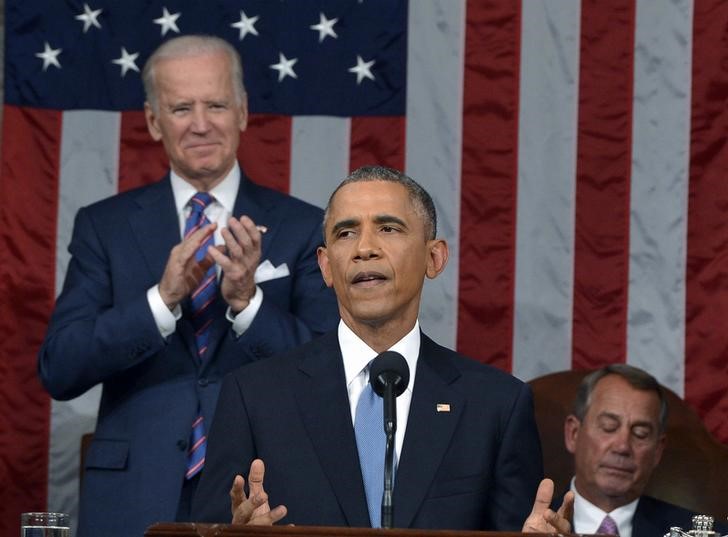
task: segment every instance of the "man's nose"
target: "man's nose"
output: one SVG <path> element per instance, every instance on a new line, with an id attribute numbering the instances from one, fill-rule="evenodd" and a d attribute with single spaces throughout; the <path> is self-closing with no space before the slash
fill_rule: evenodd
<path id="1" fill-rule="evenodd" d="M 366 260 L 380 256 L 381 251 L 375 233 L 371 231 L 362 230 L 359 236 L 357 244 L 356 257 L 360 259 Z"/>
<path id="2" fill-rule="evenodd" d="M 209 119 L 207 115 L 207 111 L 205 107 L 196 107 L 193 109 L 192 120 L 192 127 L 193 131 L 199 133 L 203 133 L 209 130 Z"/>
<path id="3" fill-rule="evenodd" d="M 622 455 L 627 455 L 631 452 L 632 446 L 631 442 L 632 440 L 631 435 L 631 431 L 627 428 L 620 428 L 615 434 L 613 438 L 612 448 L 614 452 L 618 453 Z"/>

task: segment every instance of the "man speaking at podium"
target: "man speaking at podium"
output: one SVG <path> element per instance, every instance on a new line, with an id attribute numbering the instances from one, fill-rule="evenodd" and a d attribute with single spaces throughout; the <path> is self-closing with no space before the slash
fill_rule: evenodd
<path id="1" fill-rule="evenodd" d="M 230 497 L 235 521 L 274 522 L 286 514 L 284 522 L 300 525 L 380 526 L 381 487 L 373 493 L 362 469 L 366 458 L 358 431 L 360 416 L 359 399 L 367 396 L 369 363 L 380 353 L 391 350 L 403 355 L 411 372 L 409 385 L 397 401 L 398 425 L 394 441 L 396 469 L 393 500 L 393 527 L 492 530 L 569 531 L 562 512 L 557 514 L 547 510 L 553 490 L 551 482 L 543 482 L 532 512 L 531 508 L 542 474 L 542 459 L 529 388 L 514 377 L 439 346 L 419 331 L 418 314 L 424 278 L 436 278 L 444 269 L 449 256 L 446 241 L 436 238 L 436 212 L 430 195 L 408 176 L 384 167 L 367 167 L 354 171 L 332 194 L 324 217 L 324 246 L 318 249 L 318 261 L 326 284 L 336 292 L 341 320 L 338 330 L 285 354 L 241 368 L 225 379 L 210 434 L 206 464 L 193 503 L 193 520 L 230 523 Z M 265 489 L 274 503 L 286 506 L 269 510 L 262 484 L 263 465 L 258 459 L 265 461 Z M 252 461 L 250 494 L 243 493 L 243 478 L 234 476 L 248 471 Z"/>

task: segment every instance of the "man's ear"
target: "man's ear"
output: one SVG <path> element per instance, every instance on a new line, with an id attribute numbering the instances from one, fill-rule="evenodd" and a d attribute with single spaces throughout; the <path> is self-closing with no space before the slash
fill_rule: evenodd
<path id="1" fill-rule="evenodd" d="M 445 240 L 440 239 L 429 240 L 427 244 L 428 252 L 426 272 L 426 276 L 430 279 L 434 279 L 436 277 L 445 269 L 449 256 L 449 249 Z"/>
<path id="2" fill-rule="evenodd" d="M 325 246 L 321 246 L 317 248 L 317 254 L 318 264 L 323 277 L 324 281 L 329 288 L 333 286 L 333 279 L 331 274 L 327 250 Z"/>
<path id="3" fill-rule="evenodd" d="M 245 131 L 247 127 L 248 121 L 248 107 L 247 94 L 244 94 L 241 101 L 240 108 L 239 129 L 241 133 Z"/>
<path id="4" fill-rule="evenodd" d="M 658 442 L 655 459 L 654 466 L 655 468 L 659 464 L 667 441 L 667 437 L 664 432 L 659 435 Z"/>
<path id="5" fill-rule="evenodd" d="M 147 127 L 151 137 L 155 141 L 160 141 L 162 137 L 161 131 L 159 127 L 157 114 L 155 114 L 149 102 L 145 102 L 144 107 L 144 111 Z"/>
<path id="6" fill-rule="evenodd" d="M 573 454 L 576 450 L 576 444 L 581 424 L 580 420 L 575 415 L 571 414 L 567 416 L 564 425 L 564 443 L 567 450 L 568 451 Z"/>

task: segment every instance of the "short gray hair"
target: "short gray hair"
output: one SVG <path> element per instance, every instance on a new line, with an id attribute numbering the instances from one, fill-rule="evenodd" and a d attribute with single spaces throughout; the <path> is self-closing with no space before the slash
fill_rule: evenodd
<path id="1" fill-rule="evenodd" d="M 349 184 L 359 182 L 382 181 L 400 184 L 407 190 L 416 212 L 423 220 L 425 232 L 425 240 L 431 240 L 436 238 L 437 226 L 437 217 L 434 203 L 430 195 L 422 186 L 409 176 L 395 169 L 376 165 L 361 167 L 349 174 L 337 187 L 331 195 L 326 206 L 324 217 L 324 242 L 326 241 L 325 230 L 333 200 L 340 189 Z"/>
<path id="2" fill-rule="evenodd" d="M 225 40 L 216 36 L 191 34 L 177 37 L 167 40 L 154 51 L 145 63 L 142 73 L 142 79 L 147 100 L 155 114 L 159 111 L 156 91 L 155 66 L 160 60 L 216 54 L 221 52 L 227 54 L 230 60 L 230 71 L 237 104 L 242 104 L 246 94 L 243 79 L 243 70 L 240 56 L 235 48 Z"/>
<path id="3" fill-rule="evenodd" d="M 578 389 L 573 408 L 573 414 L 582 422 L 587 413 L 590 405 L 593 392 L 600 380 L 609 375 L 617 375 L 638 391 L 652 391 L 658 396 L 660 405 L 659 414 L 659 432 L 664 432 L 667 423 L 668 411 L 667 401 L 664 390 L 657 380 L 650 374 L 639 368 L 625 364 L 611 364 L 590 373 L 583 379 Z"/>

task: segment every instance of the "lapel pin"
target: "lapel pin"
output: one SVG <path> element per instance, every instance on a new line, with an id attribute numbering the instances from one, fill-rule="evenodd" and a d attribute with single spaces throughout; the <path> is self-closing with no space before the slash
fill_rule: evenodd
<path id="1" fill-rule="evenodd" d="M 444 403 L 438 403 L 436 406 L 436 411 L 439 413 L 444 412 L 446 413 L 451 411 L 451 409 L 450 404 Z"/>

